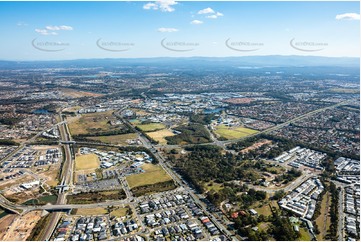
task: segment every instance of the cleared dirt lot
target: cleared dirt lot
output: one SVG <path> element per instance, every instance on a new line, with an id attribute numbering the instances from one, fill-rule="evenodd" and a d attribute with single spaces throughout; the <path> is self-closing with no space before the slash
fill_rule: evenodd
<path id="1" fill-rule="evenodd" d="M 6 241 L 25 241 L 27 237 L 31 234 L 32 229 L 35 227 L 36 223 L 40 220 L 41 216 L 41 211 L 33 211 L 21 216 L 17 215 L 16 215 L 12 222 L 10 226 L 5 227 L 1 226 L 0 227 L 1 228 L 0 239 Z M 4 218 L 6 220 L 8 216 Z M 1 220 L 0 225 L 1 225 L 2 221 Z M 5 224 L 3 225 L 6 225 L 6 221 Z"/>
<path id="2" fill-rule="evenodd" d="M 9 227 L 12 223 L 14 220 L 18 215 L 16 215 L 10 214 L 12 215 L 8 215 L 0 219 L 0 240 L 3 241 L 4 241 L 4 238 Z"/>

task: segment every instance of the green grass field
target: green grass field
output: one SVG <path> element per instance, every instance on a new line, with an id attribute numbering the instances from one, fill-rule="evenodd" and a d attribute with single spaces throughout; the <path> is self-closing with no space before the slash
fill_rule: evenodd
<path id="1" fill-rule="evenodd" d="M 253 208 L 260 214 L 262 214 L 266 216 L 272 215 L 272 212 L 269 206 L 269 203 L 268 203 L 264 205 L 263 206 L 258 208 Z M 278 208 L 278 205 L 276 201 L 271 201 L 271 203 L 270 203 L 272 207 Z"/>
<path id="2" fill-rule="evenodd" d="M 57 196 L 55 195 L 50 195 L 46 196 L 40 197 L 37 199 L 33 199 L 29 200 L 22 204 L 27 205 L 31 205 L 35 204 L 33 205 L 42 204 L 46 204 L 48 203 L 55 204 L 56 200 L 57 200 Z"/>
<path id="3" fill-rule="evenodd" d="M 236 139 L 244 137 L 258 132 L 258 131 L 252 129 L 241 127 L 228 127 L 224 125 L 220 125 L 216 127 L 215 133 L 224 138 L 228 140 Z"/>
<path id="4" fill-rule="evenodd" d="M 116 144 L 123 145 L 127 145 L 127 142 L 125 142 L 129 139 L 135 139 L 138 137 L 137 134 L 133 133 L 128 133 L 130 134 L 126 134 L 107 136 L 87 137 L 87 139 L 100 141 L 104 143 Z"/>
<path id="5" fill-rule="evenodd" d="M 141 168 L 146 172 L 138 174 L 131 175 L 126 178 L 130 188 L 147 185 L 159 183 L 164 182 L 171 180 L 171 178 L 163 169 L 160 165 L 146 164 L 144 164 Z"/>
<path id="6" fill-rule="evenodd" d="M 85 154 L 87 155 L 82 155 L 76 156 L 75 161 L 75 166 L 76 170 L 80 170 L 93 169 L 98 168 L 100 164 L 100 162 L 96 154 Z"/>
<path id="7" fill-rule="evenodd" d="M 145 132 L 157 131 L 158 130 L 164 129 L 166 128 L 164 124 L 160 123 L 151 123 L 149 124 L 141 124 L 137 125 L 138 128 Z"/>
<path id="8" fill-rule="evenodd" d="M 300 241 L 311 241 L 311 237 L 309 233 L 306 228 L 300 228 L 300 232 L 301 236 L 297 239 Z"/>

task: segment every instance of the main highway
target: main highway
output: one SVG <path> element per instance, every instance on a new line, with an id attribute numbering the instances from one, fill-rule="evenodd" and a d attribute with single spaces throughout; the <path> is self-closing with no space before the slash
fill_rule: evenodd
<path id="1" fill-rule="evenodd" d="M 71 150 L 71 144 L 63 144 L 64 152 L 64 159 L 62 167 L 59 181 L 63 183 L 62 185 L 66 185 L 69 189 L 72 185 L 73 163 L 73 156 Z M 55 212 L 50 214 L 49 223 L 46 224 L 42 236 L 41 240 L 49 240 L 61 216 L 61 212 Z M 63 141 L 71 141 L 71 137 L 66 122 L 62 122 L 59 126 L 60 136 Z M 62 188 L 58 195 L 58 198 L 55 205 L 62 206 L 66 203 L 66 192 Z M 63 120 L 63 114 L 59 113 L 61 120 Z"/>

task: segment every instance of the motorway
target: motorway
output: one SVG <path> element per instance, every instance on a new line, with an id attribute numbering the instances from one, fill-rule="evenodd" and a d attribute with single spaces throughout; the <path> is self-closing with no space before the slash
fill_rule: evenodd
<path id="1" fill-rule="evenodd" d="M 69 187 L 72 186 L 73 163 L 73 156 L 71 152 L 70 144 L 63 144 L 64 150 L 64 162 L 62 167 L 60 179 L 59 180 Z M 44 229 L 41 240 L 49 240 L 61 216 L 61 212 L 57 212 L 50 214 L 50 220 Z M 59 126 L 61 140 L 66 141 L 71 141 L 70 134 L 66 122 L 62 122 Z M 66 193 L 61 191 L 60 190 L 56 204 L 61 206 L 66 203 Z M 63 120 L 61 112 L 60 115 L 61 120 Z"/>

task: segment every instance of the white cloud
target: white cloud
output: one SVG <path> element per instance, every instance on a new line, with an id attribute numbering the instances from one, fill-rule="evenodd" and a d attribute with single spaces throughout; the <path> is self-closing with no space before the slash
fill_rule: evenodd
<path id="1" fill-rule="evenodd" d="M 164 33 L 165 32 L 171 33 L 169 32 L 175 32 L 180 31 L 178 29 L 174 28 L 167 28 L 161 27 L 163 28 L 158 28 L 158 30 L 156 31 Z"/>
<path id="2" fill-rule="evenodd" d="M 54 31 L 58 31 L 62 30 L 67 31 L 73 30 L 73 27 L 64 25 L 60 25 L 62 26 L 47 26 L 43 29 L 35 29 L 35 33 L 36 32 L 42 35 L 58 35 L 58 33 Z"/>
<path id="3" fill-rule="evenodd" d="M 70 31 L 68 30 L 73 30 L 73 27 L 64 25 L 60 26 L 46 26 L 45 29 L 54 31 L 63 30 Z"/>
<path id="4" fill-rule="evenodd" d="M 206 16 L 206 18 L 214 19 L 218 19 L 216 18 L 224 16 L 223 13 L 218 12 L 215 14 Z"/>
<path id="5" fill-rule="evenodd" d="M 215 13 L 215 11 L 211 8 L 209 7 L 198 11 L 198 14 L 208 14 Z"/>
<path id="6" fill-rule="evenodd" d="M 158 1 L 146 3 L 147 4 L 143 5 L 143 9 L 150 10 L 158 10 L 158 9 L 162 11 L 163 12 L 172 12 L 176 10 L 171 6 L 178 4 L 175 0 L 158 0 Z"/>
<path id="7" fill-rule="evenodd" d="M 157 10 L 158 9 L 158 5 L 154 3 L 148 3 L 144 5 L 143 4 L 143 9 L 149 10 L 150 9 Z"/>
<path id="8" fill-rule="evenodd" d="M 191 21 L 191 25 L 192 24 L 196 25 L 203 24 L 203 21 L 198 20 L 195 20 Z"/>
<path id="9" fill-rule="evenodd" d="M 59 35 L 55 32 L 50 32 L 46 29 L 35 29 L 35 33 L 36 32 L 42 35 Z"/>
<path id="10" fill-rule="evenodd" d="M 360 20 L 360 14 L 356 13 L 343 13 L 345 14 L 340 14 L 336 15 L 336 20 Z"/>

